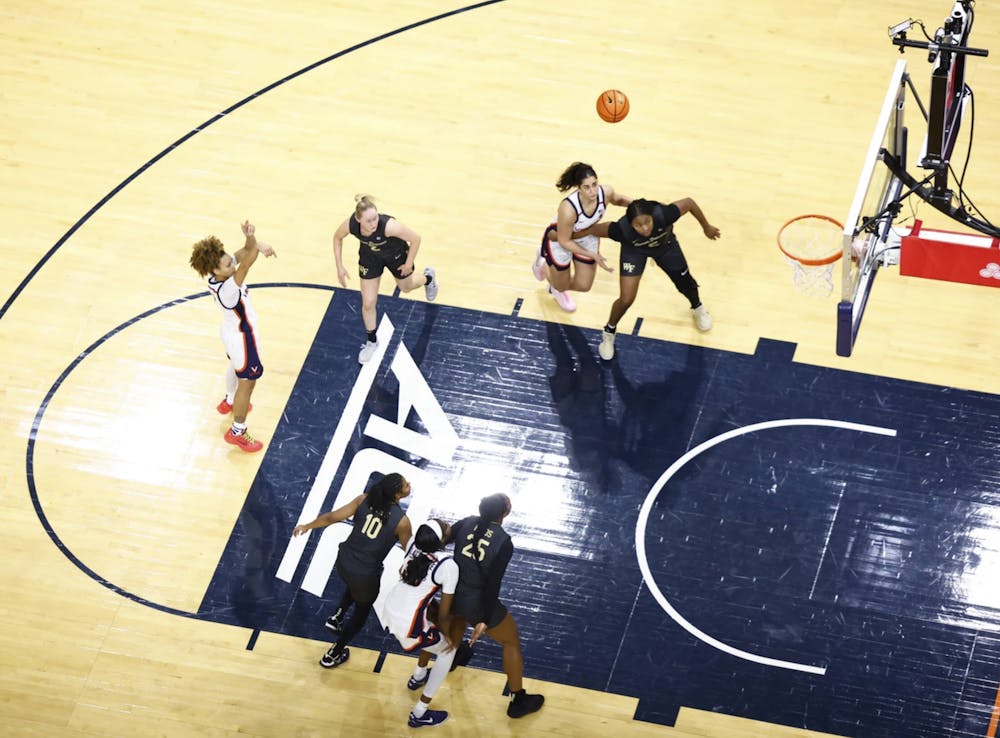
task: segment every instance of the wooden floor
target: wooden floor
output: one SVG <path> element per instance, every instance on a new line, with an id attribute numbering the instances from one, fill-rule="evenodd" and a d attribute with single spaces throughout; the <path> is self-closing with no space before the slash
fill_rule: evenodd
<path id="1" fill-rule="evenodd" d="M 55 398 L 47 393 L 70 364 L 108 333 L 157 306 L 203 290 L 186 261 L 190 243 L 211 232 L 237 244 L 240 222 L 249 217 L 280 257 L 255 265 L 252 281 L 336 284 L 330 237 L 362 191 L 423 236 L 421 261 L 439 269 L 442 304 L 506 314 L 522 298 L 521 316 L 600 327 L 618 286 L 604 273 L 571 317 L 559 311 L 527 269 L 542 228 L 560 199 L 552 183 L 570 161 L 585 160 L 622 193 L 667 200 L 693 196 L 724 236 L 709 243 L 689 219 L 678 230 L 716 328 L 696 335 L 683 302 L 659 279 L 648 279 L 630 316 L 643 318 L 641 335 L 751 353 L 761 336 L 796 343 L 799 362 L 1000 394 L 994 290 L 879 274 L 854 357 L 834 356 L 834 301 L 799 297 L 773 239 L 783 221 L 809 211 L 844 217 L 896 52 L 884 29 L 909 16 L 936 27 L 951 7 L 939 1 L 848 1 L 807 11 L 792 1 L 612 4 L 594 1 L 496 2 L 371 41 L 463 6 L 438 0 L 407 0 L 376 11 L 357 3 L 292 0 L 285 4 L 9 1 L 0 10 L 1 297 L 10 299 L 0 319 L 0 524 L 4 562 L 0 586 L 0 734 L 22 736 L 403 735 L 412 694 L 394 687 L 412 662 L 390 655 L 379 675 L 363 668 L 331 673 L 315 668 L 318 643 L 264 633 L 249 652 L 247 631 L 172 615 L 122 598 L 75 567 L 45 533 L 32 502 L 25 472 L 26 447 L 41 407 L 48 408 L 34 465 L 50 494 L 44 506 L 63 542 L 88 568 L 141 597 L 184 611 L 196 609 L 260 460 L 219 449 L 224 420 L 205 415 L 219 395 L 218 315 L 201 300 L 159 314 L 100 349 L 99 360 L 82 362 Z M 523 724 L 500 719 L 502 674 L 460 669 L 445 685 L 454 719 L 435 733 L 445 735 L 805 736 L 818 734 L 684 709 L 674 729 L 632 722 L 635 700 L 548 684 L 545 712 Z M 280 417 L 330 293 L 255 294 L 264 327 L 270 372 L 254 398 L 253 429 L 266 440 Z M 969 81 L 976 91 L 977 138 L 965 186 L 983 213 L 1000 217 L 1000 139 L 992 135 L 1000 108 L 1000 65 L 991 57 L 970 62 Z M 599 121 L 592 107 L 600 89 L 625 89 L 633 104 L 628 120 L 613 126 Z M 983 3 L 974 34 L 978 46 L 1000 37 L 1000 15 Z M 924 53 L 908 56 L 916 85 L 926 99 L 930 71 Z M 246 98 L 333 55 L 351 50 L 251 100 Z M 915 199 L 909 205 L 930 224 L 949 225 Z M 374 665 L 377 654 L 357 649 L 353 662 Z"/>

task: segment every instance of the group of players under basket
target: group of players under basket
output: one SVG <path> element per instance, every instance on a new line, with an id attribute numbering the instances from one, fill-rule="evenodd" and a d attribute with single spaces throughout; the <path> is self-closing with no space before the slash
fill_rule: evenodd
<path id="1" fill-rule="evenodd" d="M 516 622 L 499 598 L 500 586 L 513 552 L 513 543 L 501 525 L 512 509 L 509 497 L 500 493 L 482 498 L 478 513 L 450 525 L 434 518 L 421 525 L 411 539 L 411 524 L 398 502 L 410 494 L 410 485 L 399 473 L 388 474 L 350 502 L 294 529 L 293 536 L 353 518 L 353 529 L 340 547 L 335 568 L 345 586 L 344 596 L 325 625 L 339 636 L 320 660 L 321 667 L 335 668 L 350 659 L 349 642 L 363 627 L 379 594 L 384 559 L 398 540 L 406 553 L 399 580 L 385 598 L 383 622 L 407 653 L 420 653 L 417 665 L 407 684 L 409 690 L 423 690 L 407 720 L 411 728 L 439 725 L 449 717 L 446 711 L 429 709 L 430 702 L 451 670 L 468 662 L 474 644 L 485 633 L 502 646 L 504 668 L 510 693 L 507 715 L 516 719 L 541 709 L 545 697 L 525 692 L 522 682 L 522 654 Z M 473 627 L 469 641 L 463 641 L 468 625 Z M 454 543 L 454 555 L 444 549 Z M 432 655 L 435 663 L 427 669 Z"/>

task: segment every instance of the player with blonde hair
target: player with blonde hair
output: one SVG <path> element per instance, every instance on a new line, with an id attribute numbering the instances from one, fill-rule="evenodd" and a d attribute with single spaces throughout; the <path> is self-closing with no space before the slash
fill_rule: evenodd
<path id="1" fill-rule="evenodd" d="M 386 267 L 392 273 L 401 292 L 409 292 L 423 285 L 427 301 L 435 301 L 439 288 L 435 270 L 431 267 L 424 268 L 422 276 L 414 272 L 415 259 L 421 244 L 421 236 L 391 216 L 379 212 L 371 196 L 360 194 L 355 197 L 356 204 L 355 211 L 336 230 L 333 236 L 333 248 L 339 281 L 342 287 L 347 287 L 348 272 L 343 263 L 342 255 L 343 239 L 349 234 L 359 239 L 359 273 L 362 302 L 362 316 L 367 338 L 358 356 L 359 363 L 365 364 L 377 349 L 377 303 L 380 278 Z"/>

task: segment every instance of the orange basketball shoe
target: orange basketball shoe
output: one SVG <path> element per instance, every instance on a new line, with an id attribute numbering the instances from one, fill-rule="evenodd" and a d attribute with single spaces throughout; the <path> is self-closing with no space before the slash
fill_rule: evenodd
<path id="1" fill-rule="evenodd" d="M 224 397 L 217 407 L 217 411 L 221 414 L 225 415 L 231 413 L 233 409 L 233 405 L 228 402 L 225 397 Z M 252 402 L 248 406 L 248 412 L 253 410 Z"/>
<path id="2" fill-rule="evenodd" d="M 231 428 L 224 435 L 224 441 L 240 448 L 245 452 L 252 453 L 260 451 L 263 447 L 263 443 L 255 439 L 246 431 L 239 435 L 234 435 Z"/>

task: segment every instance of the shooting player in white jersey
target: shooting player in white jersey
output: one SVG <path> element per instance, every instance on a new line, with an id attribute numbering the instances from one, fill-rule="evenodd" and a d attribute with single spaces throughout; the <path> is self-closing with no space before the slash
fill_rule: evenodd
<path id="1" fill-rule="evenodd" d="M 274 249 L 256 239 L 254 226 L 247 221 L 241 227 L 246 240 L 243 248 L 231 255 L 226 253 L 223 243 L 215 236 L 206 237 L 194 244 L 189 264 L 202 276 L 208 278 L 208 286 L 223 314 L 221 337 L 230 361 L 226 376 L 226 395 L 217 408 L 220 414 L 233 413 L 233 424 L 224 436 L 226 442 L 235 445 L 246 452 L 258 452 L 264 445 L 247 432 L 246 417 L 251 407 L 250 400 L 256 381 L 263 373 L 263 363 L 260 356 L 259 339 L 256 327 L 257 316 L 250 300 L 246 277 L 258 255 L 276 256 Z"/>

